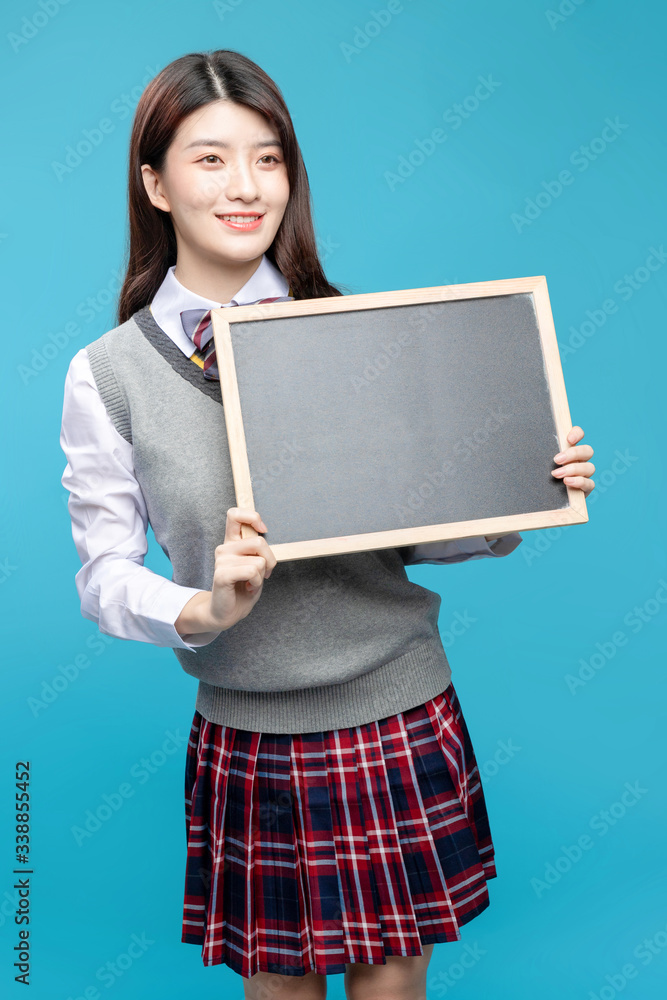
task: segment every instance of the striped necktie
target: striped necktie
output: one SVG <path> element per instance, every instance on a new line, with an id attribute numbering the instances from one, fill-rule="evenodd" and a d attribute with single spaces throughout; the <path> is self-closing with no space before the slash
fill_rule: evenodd
<path id="1" fill-rule="evenodd" d="M 211 318 L 211 310 L 195 309 L 188 309 L 180 312 L 181 321 L 185 332 L 203 360 L 203 372 L 205 378 L 219 381 L 219 373 L 216 361 L 216 355 Z M 260 299 L 248 304 L 256 304 L 289 301 L 293 300 L 294 296 L 288 295 Z"/>

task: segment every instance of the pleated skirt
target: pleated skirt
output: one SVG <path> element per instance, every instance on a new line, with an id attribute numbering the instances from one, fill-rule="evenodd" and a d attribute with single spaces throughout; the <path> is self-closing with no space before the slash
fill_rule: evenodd
<path id="1" fill-rule="evenodd" d="M 461 940 L 459 928 L 489 907 L 488 880 L 496 876 L 494 851 L 479 770 L 456 692 L 451 682 L 445 691 L 427 703 L 378 721 L 346 729 L 300 734 L 275 734 L 246 731 L 212 723 L 195 711 L 186 756 L 185 793 L 187 853 L 181 942 L 200 945 L 204 966 L 225 964 L 247 979 L 258 971 L 288 975 L 344 973 L 347 963 L 385 964 L 386 956 L 421 956 L 423 944 Z"/>

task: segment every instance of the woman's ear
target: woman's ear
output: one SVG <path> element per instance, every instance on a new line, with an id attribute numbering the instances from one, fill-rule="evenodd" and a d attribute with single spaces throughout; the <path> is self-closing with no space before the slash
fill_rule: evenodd
<path id="1" fill-rule="evenodd" d="M 148 196 L 153 206 L 164 211 L 169 212 L 170 208 L 169 204 L 163 192 L 159 176 L 151 166 L 147 164 L 142 164 L 141 169 L 144 185 Z"/>

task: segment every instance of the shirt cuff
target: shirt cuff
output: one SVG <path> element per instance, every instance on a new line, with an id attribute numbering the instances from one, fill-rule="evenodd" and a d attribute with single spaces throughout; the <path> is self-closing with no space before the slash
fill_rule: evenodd
<path id="1" fill-rule="evenodd" d="M 516 532 L 511 532 L 503 536 L 490 542 L 484 540 L 489 548 L 489 554 L 495 556 L 504 556 L 509 554 L 516 549 L 523 539 L 520 533 Z"/>
<path id="2" fill-rule="evenodd" d="M 518 532 L 511 532 L 501 538 L 488 542 L 484 536 L 480 536 L 436 542 L 425 543 L 399 548 L 403 560 L 406 565 L 433 564 L 451 564 L 489 557 L 500 557 L 508 554 L 516 548 L 523 539 Z"/>
<path id="3" fill-rule="evenodd" d="M 187 649 L 193 651 L 202 646 L 208 645 L 219 635 L 222 630 L 211 632 L 180 635 L 175 627 L 175 622 L 178 618 L 183 608 L 193 596 L 199 593 L 206 593 L 203 589 L 186 587 L 176 584 L 172 581 L 165 581 L 172 586 L 164 588 L 160 595 L 159 606 L 159 613 L 155 615 L 155 608 L 151 616 L 155 624 L 159 629 L 165 646 Z"/>

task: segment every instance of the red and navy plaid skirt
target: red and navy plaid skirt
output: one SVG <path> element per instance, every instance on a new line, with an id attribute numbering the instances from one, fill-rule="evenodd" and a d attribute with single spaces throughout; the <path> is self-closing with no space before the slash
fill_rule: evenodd
<path id="1" fill-rule="evenodd" d="M 461 940 L 459 929 L 490 905 L 486 881 L 496 876 L 494 853 L 480 775 L 467 728 L 453 684 L 425 704 L 384 719 L 346 729 L 300 734 L 257 733 L 211 723 L 195 710 L 186 759 L 186 818 L 187 850 L 182 941 L 201 946 L 204 966 L 226 964 L 246 979 L 259 971 L 289 975 L 345 973 L 346 963 L 384 964 L 387 955 L 423 955 L 422 944 Z"/>

